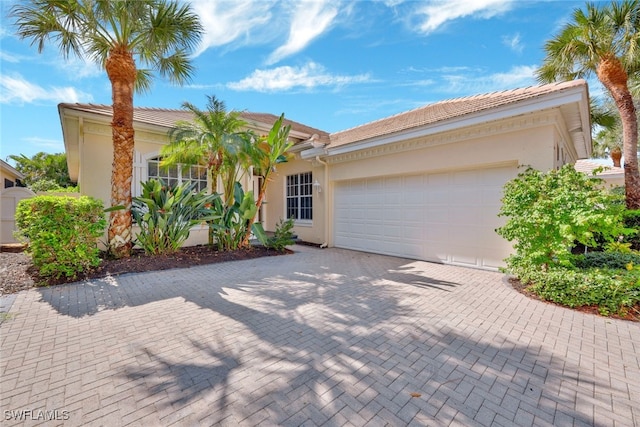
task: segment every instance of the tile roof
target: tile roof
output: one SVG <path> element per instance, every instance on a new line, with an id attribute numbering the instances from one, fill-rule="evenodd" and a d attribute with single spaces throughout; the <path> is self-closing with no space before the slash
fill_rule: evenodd
<path id="1" fill-rule="evenodd" d="M 519 102 L 536 99 L 549 94 L 558 93 L 578 87 L 587 87 L 585 80 L 575 80 L 483 94 L 441 101 L 335 133 L 330 133 L 286 119 L 286 123 L 292 125 L 292 130 L 311 136 L 316 133 L 320 140 L 331 148 L 427 126 L 442 123 L 476 113 L 514 104 Z M 190 120 L 193 116 L 186 110 L 137 107 L 134 110 L 134 121 L 158 126 L 173 127 L 178 120 Z M 59 106 L 73 110 L 111 116 L 111 105 L 105 105 L 70 103 L 64 103 Z M 271 126 L 278 116 L 271 114 L 242 111 L 241 115 L 246 122 Z"/>
<path id="2" fill-rule="evenodd" d="M 606 169 L 598 173 L 597 176 L 606 176 L 624 174 L 624 169 L 621 167 L 615 167 L 611 165 L 607 165 L 600 163 L 587 159 L 583 159 L 577 161 L 574 166 L 576 171 L 585 173 L 590 174 L 597 168 L 605 167 Z"/>
<path id="3" fill-rule="evenodd" d="M 353 128 L 330 134 L 331 148 L 351 143 L 400 132 L 441 122 L 486 110 L 504 106 L 526 100 L 534 99 L 545 95 L 587 85 L 584 80 L 574 80 L 576 81 L 562 82 L 477 95 L 441 101 L 358 126 Z"/>
<path id="4" fill-rule="evenodd" d="M 165 127 L 169 128 L 174 126 L 179 121 L 185 121 L 192 120 L 193 116 L 189 111 L 178 109 L 169 109 L 142 107 L 134 107 L 134 121 L 136 122 Z M 58 107 L 77 111 L 108 116 L 112 116 L 112 106 L 100 104 L 62 103 Z M 240 114 L 243 119 L 249 123 L 261 124 L 271 127 L 279 116 L 267 113 L 260 113 L 241 111 Z M 292 125 L 292 130 L 310 135 L 317 134 L 320 140 L 325 142 L 329 142 L 329 134 L 324 131 L 310 127 L 300 123 L 285 118 L 285 124 Z"/>

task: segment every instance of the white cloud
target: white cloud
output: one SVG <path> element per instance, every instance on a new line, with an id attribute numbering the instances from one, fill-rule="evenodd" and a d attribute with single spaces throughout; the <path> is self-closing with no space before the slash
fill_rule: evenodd
<path id="1" fill-rule="evenodd" d="M 449 21 L 470 16 L 476 19 L 488 19 L 510 10 L 514 0 L 461 0 L 435 1 L 431 0 L 417 9 L 417 15 L 424 15 L 424 20 L 418 26 L 418 31 L 425 34 L 429 34 L 445 24 Z"/>
<path id="2" fill-rule="evenodd" d="M 271 9 L 276 3 L 259 0 L 193 0 L 192 5 L 193 9 L 199 16 L 205 31 L 199 47 L 195 53 L 196 57 L 209 48 L 228 44 L 242 38 L 249 44 L 251 32 L 271 21 L 273 15 Z"/>
<path id="3" fill-rule="evenodd" d="M 287 42 L 274 51 L 268 58 L 267 64 L 273 64 L 281 60 L 286 57 L 303 50 L 308 44 L 327 30 L 331 25 L 338 13 L 338 8 L 329 0 L 320 1 L 315 0 L 297 2 L 290 24 L 289 35 Z"/>
<path id="4" fill-rule="evenodd" d="M 0 51 L 0 60 L 5 61 L 11 63 L 19 63 L 20 61 L 20 57 L 6 52 L 7 51 Z"/>
<path id="5" fill-rule="evenodd" d="M 63 72 L 66 78 L 76 81 L 81 79 L 102 76 L 107 79 L 106 71 L 97 64 L 87 59 L 73 56 L 63 61 L 60 57 L 53 61 L 52 66 Z"/>
<path id="6" fill-rule="evenodd" d="M 518 53 L 522 53 L 524 46 L 521 42 L 520 34 L 518 33 L 515 34 L 511 36 L 503 36 L 502 39 L 503 44 L 509 47 L 513 51 Z"/>
<path id="7" fill-rule="evenodd" d="M 93 98 L 90 94 L 81 92 L 72 87 L 52 87 L 44 88 L 36 84 L 31 83 L 19 75 L 9 76 L 4 74 L 0 76 L 0 87 L 2 90 L 0 93 L 0 103 L 6 104 L 11 103 L 25 104 L 34 103 L 42 101 L 51 102 L 91 102 Z"/>
<path id="8" fill-rule="evenodd" d="M 351 115 L 357 115 L 364 116 L 371 115 L 366 120 L 376 120 L 382 117 L 386 117 L 401 112 L 406 111 L 423 106 L 430 103 L 424 100 L 419 101 L 411 99 L 381 99 L 374 96 L 368 97 L 363 97 L 344 100 L 343 107 L 332 114 L 335 116 L 341 116 L 346 114 Z M 374 111 L 377 114 L 373 115 Z"/>
<path id="9" fill-rule="evenodd" d="M 28 143 L 33 146 L 38 147 L 41 151 L 52 152 L 63 152 L 65 148 L 64 147 L 64 141 L 60 140 L 47 139 L 38 137 L 28 137 L 21 140 Z"/>
<path id="10" fill-rule="evenodd" d="M 514 66 L 509 71 L 502 73 L 496 73 L 487 75 L 483 75 L 479 73 L 469 74 L 446 74 L 441 77 L 446 83 L 442 86 L 445 92 L 466 95 L 513 89 L 537 84 L 535 77 L 536 66 L 527 65 L 525 66 Z"/>
<path id="11" fill-rule="evenodd" d="M 301 88 L 309 90 L 318 87 L 340 87 L 345 85 L 362 83 L 371 81 L 369 74 L 364 74 L 349 76 L 333 75 L 326 72 L 325 68 L 321 65 L 313 62 L 309 62 L 303 66 L 299 67 L 284 66 L 266 70 L 256 70 L 249 76 L 239 81 L 228 83 L 227 87 L 234 90 L 243 91 L 274 92 L 281 91 L 285 91 L 296 88 Z"/>

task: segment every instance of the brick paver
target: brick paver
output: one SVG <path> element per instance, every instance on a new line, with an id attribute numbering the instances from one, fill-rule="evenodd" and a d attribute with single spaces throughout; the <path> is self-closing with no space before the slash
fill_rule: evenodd
<path id="1" fill-rule="evenodd" d="M 23 292 L 15 296 L 8 314 L 2 315 L 0 357 L 2 425 L 129 426 L 237 425 L 284 426 L 567 425 L 640 426 L 640 324 L 593 316 L 528 299 L 508 286 L 502 274 L 342 250 L 296 246 L 292 255 L 125 276 Z"/>

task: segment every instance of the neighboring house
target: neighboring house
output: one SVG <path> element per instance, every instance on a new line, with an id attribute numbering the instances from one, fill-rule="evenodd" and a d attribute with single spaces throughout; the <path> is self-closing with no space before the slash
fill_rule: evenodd
<path id="1" fill-rule="evenodd" d="M 295 232 L 302 240 L 323 245 L 480 268 L 497 269 L 513 248 L 493 231 L 504 222 L 498 215 L 504 183 L 516 176 L 522 165 L 547 170 L 591 156 L 591 148 L 588 87 L 585 81 L 578 80 L 447 100 L 332 134 L 292 122 L 295 159 L 279 165 L 267 192 L 264 208 L 259 217 L 266 230 L 273 231 L 280 218 L 295 217 Z M 82 193 L 109 201 L 111 153 L 110 106 L 60 104 L 59 108 L 71 178 L 77 179 Z M 189 120 L 189 114 L 184 111 L 136 108 L 134 115 L 136 135 L 133 193 L 139 193 L 139 181 L 154 176 L 160 146 L 167 143 L 167 131 L 176 120 Z M 251 128 L 266 132 L 277 117 L 269 114 L 242 113 Z M 246 177 L 242 184 L 249 188 L 256 182 Z M 197 242 L 206 241 L 204 232 Z M 197 171 L 190 176 L 199 180 Z"/>
<path id="2" fill-rule="evenodd" d="M 31 190 L 22 187 L 21 181 L 25 176 L 5 161 L 0 160 L 0 180 L 3 184 L 0 188 L 0 244 L 9 244 L 18 242 L 12 234 L 16 231 L 15 218 L 15 212 L 17 204 L 20 200 L 33 196 L 34 194 Z"/>
<path id="3" fill-rule="evenodd" d="M 2 182 L 2 188 L 9 188 L 17 186 L 21 186 L 21 182 L 24 178 L 24 175 L 6 162 L 0 159 L 0 182 Z"/>
<path id="4" fill-rule="evenodd" d="M 584 159 L 576 161 L 575 165 L 577 171 L 592 175 L 594 171 L 599 168 L 605 168 L 596 174 L 597 177 L 603 179 L 607 186 L 617 187 L 624 186 L 624 169 L 621 167 L 608 166 L 591 160 Z"/>

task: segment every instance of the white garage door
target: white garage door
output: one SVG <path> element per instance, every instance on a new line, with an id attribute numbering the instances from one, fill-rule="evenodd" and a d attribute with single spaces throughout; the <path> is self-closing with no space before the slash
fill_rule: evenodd
<path id="1" fill-rule="evenodd" d="M 372 178 L 339 182 L 335 186 L 334 221 L 334 243 L 337 247 L 439 262 L 493 269 L 504 265 L 503 260 L 511 252 L 511 245 L 495 233 L 495 229 L 504 223 L 504 219 L 497 217 L 504 183 L 518 175 L 515 167 L 508 167 L 444 173 Z"/>

